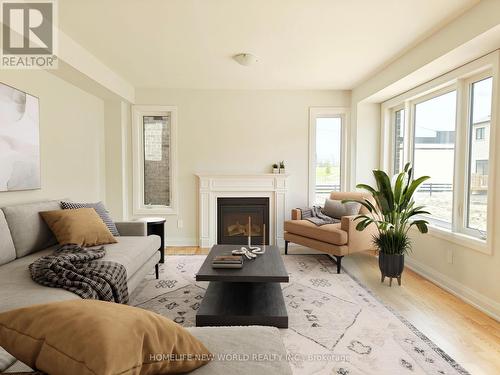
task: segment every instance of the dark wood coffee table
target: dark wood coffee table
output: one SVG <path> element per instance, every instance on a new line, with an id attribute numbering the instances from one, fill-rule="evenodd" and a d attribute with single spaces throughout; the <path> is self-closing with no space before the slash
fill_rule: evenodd
<path id="1" fill-rule="evenodd" d="M 282 282 L 289 282 L 288 274 L 277 246 L 266 246 L 266 252 L 252 261 L 245 258 L 243 268 L 239 269 L 215 269 L 211 267 L 212 260 L 216 255 L 230 254 L 232 250 L 239 249 L 242 245 L 215 245 L 211 250 L 196 276 L 196 281 L 210 281 L 209 285 L 196 316 L 196 326 L 223 326 L 246 325 L 260 325 L 288 328 L 288 317 L 280 284 Z"/>

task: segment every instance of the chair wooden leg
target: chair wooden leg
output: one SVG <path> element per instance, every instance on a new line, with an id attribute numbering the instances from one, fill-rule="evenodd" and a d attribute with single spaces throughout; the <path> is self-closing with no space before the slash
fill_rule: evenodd
<path id="1" fill-rule="evenodd" d="M 155 268 L 156 279 L 159 279 L 159 264 L 157 264 L 156 263 Z"/>
<path id="2" fill-rule="evenodd" d="M 401 275 L 397 277 L 398 285 L 401 286 Z"/>
<path id="3" fill-rule="evenodd" d="M 337 274 L 340 274 L 341 268 L 341 261 L 343 257 L 344 256 L 335 256 L 336 260 L 337 270 Z"/>
<path id="4" fill-rule="evenodd" d="M 389 286 L 392 287 L 392 278 L 393 280 L 392 276 L 390 279 Z"/>
<path id="5" fill-rule="evenodd" d="M 287 255 L 288 251 L 288 247 L 289 241 L 285 241 L 285 255 Z"/>
<path id="6" fill-rule="evenodd" d="M 381 278 L 381 283 L 383 283 L 385 279 L 385 277 L 382 273 Z"/>

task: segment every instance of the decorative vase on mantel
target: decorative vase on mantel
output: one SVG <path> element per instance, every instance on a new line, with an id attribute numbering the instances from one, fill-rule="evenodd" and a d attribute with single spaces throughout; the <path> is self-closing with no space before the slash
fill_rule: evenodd
<path id="1" fill-rule="evenodd" d="M 281 161 L 279 165 L 279 172 L 280 174 L 284 174 L 286 173 L 284 161 Z"/>

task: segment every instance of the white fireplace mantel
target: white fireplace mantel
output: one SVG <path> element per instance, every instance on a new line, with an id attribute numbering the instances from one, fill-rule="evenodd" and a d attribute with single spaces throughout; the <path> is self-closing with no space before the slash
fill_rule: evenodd
<path id="1" fill-rule="evenodd" d="M 199 181 L 199 200 L 198 205 L 199 227 L 199 246 L 204 247 L 210 247 L 217 243 L 217 198 L 222 197 L 265 197 L 269 198 L 270 214 L 269 221 L 270 225 L 269 232 L 270 244 L 275 244 L 281 247 L 284 245 L 284 226 L 285 214 L 287 211 L 287 174 L 211 174 L 201 173 L 196 175 Z"/>

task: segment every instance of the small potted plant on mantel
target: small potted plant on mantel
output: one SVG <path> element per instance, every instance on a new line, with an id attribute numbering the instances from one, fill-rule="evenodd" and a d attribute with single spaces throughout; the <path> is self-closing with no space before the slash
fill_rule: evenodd
<path id="1" fill-rule="evenodd" d="M 278 174 L 279 172 L 279 168 L 277 163 L 275 163 L 272 165 L 273 171 L 274 174 Z"/>
<path id="2" fill-rule="evenodd" d="M 281 161 L 279 164 L 279 173 L 284 174 L 285 172 L 285 165 L 284 161 Z"/>
<path id="3" fill-rule="evenodd" d="M 408 162 L 402 172 L 397 175 L 393 184 L 385 172 L 378 170 L 373 171 L 377 186 L 377 189 L 365 184 L 358 184 L 357 188 L 366 190 L 374 197 L 375 205 L 367 199 L 361 200 L 355 200 L 368 210 L 369 214 L 358 215 L 354 220 L 359 220 L 356 229 L 361 232 L 370 225 L 375 225 L 379 232 L 372 238 L 375 246 L 379 251 L 379 266 L 381 273 L 381 283 L 388 276 L 392 285 L 392 278 L 396 278 L 401 286 L 401 277 L 404 267 L 404 255 L 411 250 L 411 240 L 408 234 L 410 228 L 414 226 L 423 234 L 428 232 L 428 222 L 415 216 L 431 213 L 425 211 L 424 206 L 416 206 L 413 196 L 418 187 L 431 177 L 425 176 L 413 180 L 413 170 Z"/>

